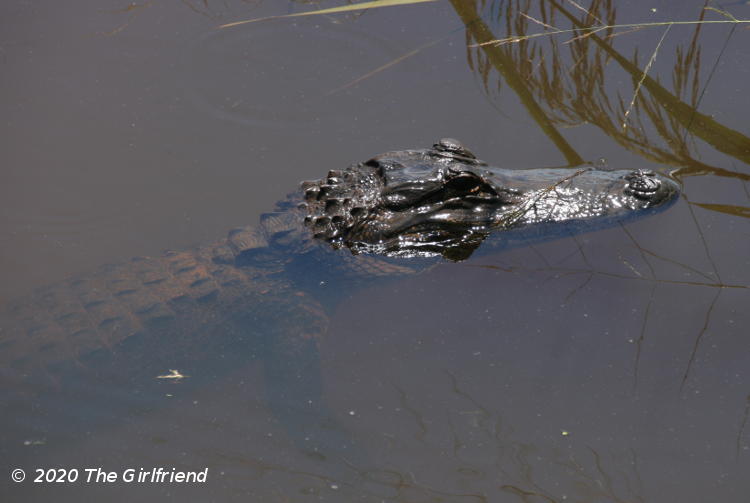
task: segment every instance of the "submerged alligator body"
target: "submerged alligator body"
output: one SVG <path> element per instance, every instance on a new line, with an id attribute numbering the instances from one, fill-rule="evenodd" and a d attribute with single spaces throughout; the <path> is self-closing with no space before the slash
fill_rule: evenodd
<path id="1" fill-rule="evenodd" d="M 463 261 L 479 247 L 489 250 L 576 233 L 642 216 L 667 207 L 679 194 L 673 181 L 647 171 L 605 171 L 594 169 L 549 169 L 507 170 L 488 166 L 455 140 L 443 139 L 429 149 L 388 152 L 343 170 L 331 170 L 323 180 L 303 183 L 300 190 L 278 204 L 273 212 L 262 215 L 258 226 L 232 230 L 227 239 L 187 252 L 168 252 L 157 258 L 137 258 L 128 263 L 103 268 L 95 274 L 42 289 L 33 296 L 5 307 L 0 314 L 0 375 L 4 389 L 33 375 L 52 374 L 72 361 L 85 367 L 101 353 L 117 355 L 140 343 L 145 352 L 162 355 L 163 368 L 177 368 L 186 361 L 199 359 L 206 345 L 221 351 L 262 355 L 269 389 L 268 398 L 277 415 L 289 419 L 301 412 L 279 404 L 277 395 L 296 388 L 311 404 L 320 393 L 316 377 L 317 357 L 314 339 L 325 331 L 327 317 L 313 284 L 337 282 L 343 289 L 348 282 L 413 274 L 443 258 Z M 246 341 L 238 350 L 237 340 Z"/>

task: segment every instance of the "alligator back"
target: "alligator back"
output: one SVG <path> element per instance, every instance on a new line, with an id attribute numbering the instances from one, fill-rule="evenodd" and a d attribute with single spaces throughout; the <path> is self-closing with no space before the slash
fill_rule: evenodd
<path id="1" fill-rule="evenodd" d="M 103 351 L 115 354 L 145 338 L 142 351 L 178 354 L 203 354 L 207 338 L 224 342 L 233 337 L 249 337 L 249 331 L 258 339 L 254 344 L 294 345 L 295 341 L 323 333 L 328 320 L 319 300 L 327 293 L 336 299 L 354 281 L 411 274 L 423 268 L 424 264 L 400 264 L 382 257 L 353 255 L 347 250 L 333 250 L 328 244 L 314 240 L 302 223 L 305 213 L 297 207 L 299 196 L 294 194 L 277 204 L 275 211 L 261 216 L 259 225 L 233 229 L 226 239 L 188 251 L 169 251 L 158 257 L 137 257 L 126 263 L 104 266 L 93 274 L 75 278 L 37 290 L 32 295 L 14 301 L 0 309 L 0 377 L 28 378 L 30 374 L 56 373 L 55 366 L 70 362 L 84 362 L 90 354 Z M 316 288 L 315 299 L 309 292 L 310 287 Z"/>
<path id="2" fill-rule="evenodd" d="M 123 264 L 104 267 L 92 275 L 73 279 L 39 290 L 29 297 L 15 301 L 0 312 L 0 366 L 5 374 L 18 377 L 51 369 L 64 361 L 80 361 L 89 353 L 99 350 L 117 352 L 119 347 L 130 339 L 148 335 L 153 339 L 153 348 L 166 341 L 172 351 L 179 352 L 198 334 L 209 336 L 240 320 L 253 324 L 258 331 L 271 330 L 270 324 L 289 318 L 294 313 L 300 313 L 311 318 L 305 321 L 313 330 L 313 318 L 322 317 L 312 301 L 305 307 L 307 298 L 303 292 L 293 290 L 290 284 L 277 275 L 282 267 L 278 264 L 266 263 L 263 268 L 248 266 L 238 267 L 233 264 L 231 251 L 225 243 L 218 243 L 187 252 L 168 252 L 157 258 L 140 257 Z M 276 316 L 283 311 L 285 316 Z"/>

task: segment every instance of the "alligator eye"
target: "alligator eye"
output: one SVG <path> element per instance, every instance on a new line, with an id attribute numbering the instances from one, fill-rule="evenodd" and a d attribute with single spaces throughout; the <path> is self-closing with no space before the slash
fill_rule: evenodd
<path id="1" fill-rule="evenodd" d="M 465 148 L 461 142 L 452 138 L 443 138 L 433 145 L 434 149 L 440 152 L 445 152 L 455 154 L 466 158 L 475 159 L 477 158 L 472 152 Z"/>
<path id="2" fill-rule="evenodd" d="M 463 172 L 447 180 L 445 184 L 446 188 L 457 191 L 467 193 L 478 188 L 481 185 L 482 181 L 478 176 L 470 172 Z"/>
<path id="3" fill-rule="evenodd" d="M 436 149 L 447 151 L 458 152 L 465 149 L 461 142 L 453 138 L 441 138 L 435 145 Z"/>

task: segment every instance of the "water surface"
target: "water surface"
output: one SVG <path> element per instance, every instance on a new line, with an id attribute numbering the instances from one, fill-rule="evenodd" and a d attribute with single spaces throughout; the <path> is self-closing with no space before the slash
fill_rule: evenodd
<path id="1" fill-rule="evenodd" d="M 279 19 L 219 30 L 222 23 L 318 8 L 305 2 L 206 2 L 3 3 L 0 18 L 2 178 L 0 184 L 0 299 L 7 303 L 44 286 L 112 264 L 222 238 L 231 227 L 250 224 L 299 183 L 387 150 L 428 146 L 443 135 L 459 138 L 481 158 L 505 168 L 560 166 L 599 160 L 616 169 L 645 168 L 672 175 L 683 184 L 683 197 L 671 210 L 619 227 L 438 266 L 421 275 L 348 288 L 330 317 L 328 331 L 300 362 L 319 370 L 302 374 L 323 391 L 321 408 L 284 415 L 301 389 L 294 381 L 274 381 L 264 369 L 264 348 L 241 343 L 244 333 L 224 333 L 221 340 L 196 337 L 180 350 L 182 380 L 155 379 L 168 371 L 159 341 L 134 340 L 119 360 L 102 350 L 80 371 L 72 361 L 62 368 L 59 388 L 35 389 L 42 376 L 30 376 L 27 388 L 3 388 L 15 397 L 3 405 L 2 491 L 16 501 L 209 499 L 219 501 L 621 501 L 744 502 L 750 490 L 750 392 L 748 179 L 747 25 L 704 25 L 696 37 L 695 26 L 657 26 L 607 39 L 613 52 L 595 52 L 594 38 L 564 34 L 539 38 L 537 51 L 522 43 L 500 46 L 500 52 L 473 47 L 485 34 L 506 38 L 506 23 L 536 34 L 545 27 L 519 14 L 514 2 L 443 1 L 342 15 Z M 210 471 L 205 484 L 13 484 L 11 469 L 104 467 L 107 471 L 160 467 Z M 700 19 L 703 2 L 617 2 L 616 24 Z M 626 64 L 638 52 L 637 68 L 643 69 L 659 48 L 624 130 L 621 125 L 639 79 Z M 568 30 L 572 22 L 560 11 L 549 19 L 534 1 L 525 14 L 549 25 Z M 571 2 L 557 4 L 578 21 L 586 18 Z M 740 20 L 750 17 L 748 5 L 726 7 Z M 481 12 L 483 22 L 463 23 L 472 12 Z M 608 2 L 600 2 L 597 18 L 606 19 Z M 599 88 L 584 77 L 602 74 Z M 709 10 L 705 19 L 727 19 Z M 305 443 L 312 430 L 316 449 Z"/>

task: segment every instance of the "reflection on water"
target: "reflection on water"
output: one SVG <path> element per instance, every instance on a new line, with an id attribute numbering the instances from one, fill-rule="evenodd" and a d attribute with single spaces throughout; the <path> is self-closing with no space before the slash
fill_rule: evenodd
<path id="1" fill-rule="evenodd" d="M 614 48 L 616 37 L 627 33 L 623 27 L 618 29 L 614 3 L 608 0 L 594 1 L 590 8 L 582 15 L 554 1 L 540 3 L 538 12 L 532 10 L 529 2 L 517 13 L 518 5 L 511 2 L 504 8 L 493 2 L 492 9 L 498 17 L 518 20 L 501 36 L 495 36 L 466 2 L 456 2 L 455 7 L 469 27 L 469 41 L 474 49 L 469 54 L 470 65 L 480 74 L 486 91 L 490 92 L 491 71 L 495 70 L 522 99 L 532 115 L 571 162 L 580 162 L 578 156 L 552 125 L 594 124 L 616 142 L 651 161 L 684 168 L 677 171 L 678 175 L 703 174 L 710 173 L 747 180 L 747 175 L 729 172 L 701 163 L 691 153 L 696 137 L 709 143 L 715 148 L 744 162 L 750 161 L 750 138 L 715 121 L 698 110 L 705 89 L 701 81 L 701 47 L 699 43 L 702 25 L 696 24 L 689 44 L 677 46 L 672 76 L 674 91 L 670 92 L 645 72 L 656 57 L 661 47 L 659 43 L 642 71 L 637 46 L 632 62 Z M 605 65 L 611 61 L 616 63 L 635 81 L 632 90 L 620 91 L 616 86 L 606 86 Z M 561 18 L 573 26 L 566 41 L 561 41 L 558 34 Z M 539 30 L 531 35 L 531 29 L 541 26 L 549 30 L 545 42 L 538 42 Z M 705 20 L 706 10 L 699 10 L 698 22 Z M 563 56 L 563 45 L 567 45 L 568 57 Z M 668 26 L 662 37 L 662 42 L 672 26 Z M 575 61 L 574 65 L 566 66 L 567 61 Z"/>
<path id="2" fill-rule="evenodd" d="M 176 314 L 180 329 L 167 333 L 144 330 L 145 338 L 66 340 L 56 348 L 37 343 L 20 382 L 3 380 L 2 491 L 14 500 L 91 499 L 156 501 L 169 497 L 252 501 L 746 501 L 750 469 L 747 208 L 750 206 L 747 171 L 744 29 L 728 37 L 729 27 L 671 27 L 629 116 L 629 128 L 620 127 L 641 74 L 663 32 L 583 34 L 586 26 L 648 19 L 651 10 L 636 3 L 593 2 L 585 14 L 571 2 L 468 2 L 467 0 L 349 17 L 342 23 L 274 21 L 232 31 L 215 31 L 217 23 L 296 11 L 303 8 L 295 1 L 279 12 L 276 5 L 250 2 L 111 3 L 95 14 L 101 25 L 80 27 L 81 34 L 101 33 L 103 58 L 78 62 L 80 40 L 67 34 L 44 40 L 41 27 L 61 25 L 40 13 L 26 14 L 29 26 L 5 47 L 12 75 L 25 76 L 56 43 L 72 68 L 86 69 L 96 62 L 156 58 L 148 49 L 172 33 L 188 33 L 176 60 L 172 51 L 159 64 L 176 65 L 180 90 L 174 80 L 153 80 L 189 104 L 178 112 L 127 84 L 107 94 L 117 107 L 66 108 L 88 101 L 97 87 L 82 87 L 79 95 L 52 64 L 44 70 L 51 76 L 8 88 L 2 133 L 13 141 L 2 155 L 7 167 L 2 214 L 5 254 L 22 263 L 47 241 L 37 240 L 28 251 L 12 240 L 28 224 L 39 235 L 63 232 L 84 241 L 88 226 L 111 226 L 124 210 L 97 207 L 107 201 L 66 178 L 98 151 L 92 172 L 120 181 L 125 174 L 170 188 L 182 180 L 187 188 L 180 198 L 166 194 L 160 210 L 193 205 L 197 214 L 216 204 L 200 205 L 208 183 L 223 176 L 227 185 L 242 185 L 244 198 L 263 198 L 275 181 L 220 171 L 218 151 L 231 163 L 248 163 L 246 150 L 226 151 L 213 144 L 236 136 L 253 145 L 288 145 L 265 160 L 294 171 L 295 180 L 326 173 L 332 158 L 320 138 L 334 138 L 373 154 L 362 138 L 378 138 L 376 149 L 401 148 L 421 143 L 410 136 L 454 134 L 504 167 L 570 164 L 606 156 L 615 169 L 633 165 L 671 171 L 681 179 L 687 196 L 670 211 L 643 222 L 452 264 L 390 283 L 367 282 L 335 292 L 341 302 L 327 319 L 316 302 L 281 284 L 271 268 L 260 271 L 249 288 L 238 288 L 232 302 Z M 203 486 L 36 486 L 10 483 L 6 473 L 16 467 L 209 468 L 209 482 Z M 535 43 L 476 46 L 482 33 L 479 21 L 467 23 L 468 48 L 455 38 L 409 59 L 416 72 L 402 70 L 397 64 L 380 73 L 389 91 L 362 84 L 327 97 L 326 93 L 446 34 L 460 17 L 480 11 L 490 39 L 545 31 L 534 19 L 559 28 L 581 29 L 578 37 L 536 39 Z M 665 2 L 660 14 L 674 20 L 688 11 L 699 20 L 703 3 Z M 19 307 L 34 322 L 56 315 L 41 295 Z M 118 115 L 121 106 L 134 110 L 140 133 L 134 143 L 117 128 L 132 118 Z M 94 124 L 107 141 L 96 146 L 65 132 Z M 356 125 L 352 117 L 381 113 L 397 94 L 409 97 L 388 109 L 387 121 Z M 287 315 L 286 325 L 264 326 L 238 313 Z M 190 178 L 182 165 L 202 158 L 208 148 L 213 165 Z M 21 174 L 19 166 L 54 165 L 57 177 Z M 163 221 L 164 243 L 179 242 L 171 221 Z M 329 324 L 326 335 L 315 338 L 299 328 Z M 128 142 L 149 147 L 149 169 Z M 484 93 L 499 86 L 500 94 L 491 96 L 503 115 L 487 105 Z M 487 88 L 471 91 L 471 68 Z M 144 211 L 135 228 L 160 221 Z M 424 25 L 446 28 L 422 38 Z M 23 217 L 30 204 L 42 209 L 32 218 Z M 294 333 L 295 337 L 258 337 L 256 334 Z M 176 370 L 184 379 L 158 379 Z M 4 291 L 24 290 L 24 279 Z"/>

